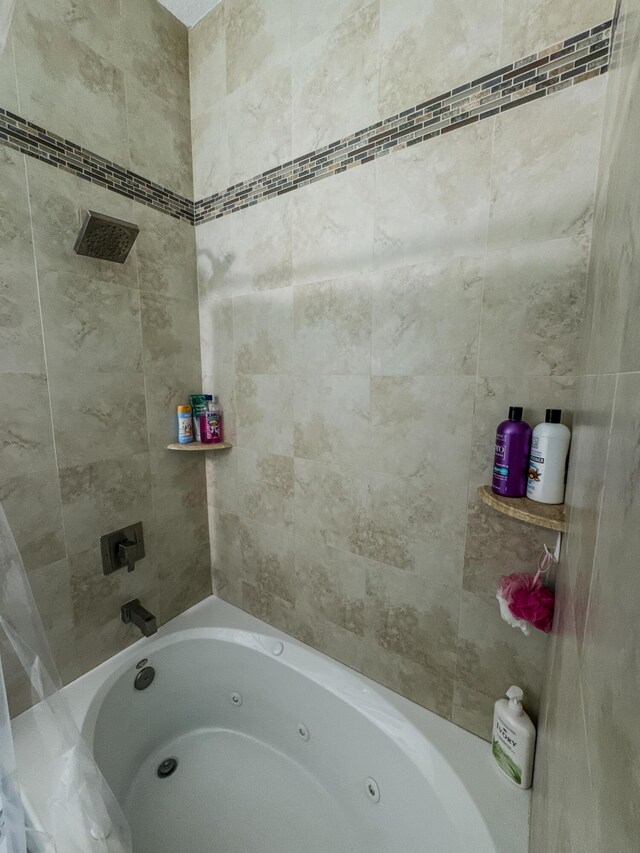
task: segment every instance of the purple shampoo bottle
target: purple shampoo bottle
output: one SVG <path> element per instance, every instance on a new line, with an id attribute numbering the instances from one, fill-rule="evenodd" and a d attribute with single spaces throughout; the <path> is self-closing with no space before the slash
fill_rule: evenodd
<path id="1" fill-rule="evenodd" d="M 527 423 L 522 421 L 523 407 L 510 406 L 509 417 L 498 426 L 496 436 L 492 488 L 495 493 L 510 497 L 521 497 L 526 494 L 528 458 L 530 448 L 532 429 Z"/>

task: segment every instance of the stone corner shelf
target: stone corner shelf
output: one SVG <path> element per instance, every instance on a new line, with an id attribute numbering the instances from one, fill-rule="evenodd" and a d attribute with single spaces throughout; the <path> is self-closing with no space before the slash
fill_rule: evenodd
<path id="1" fill-rule="evenodd" d="M 565 510 L 564 504 L 560 505 L 551 505 L 534 502 L 525 497 L 515 498 L 504 497 L 494 493 L 490 486 L 485 485 L 478 488 L 478 496 L 482 502 L 501 513 L 512 518 L 547 529 L 562 533 L 566 531 Z"/>
<path id="2" fill-rule="evenodd" d="M 220 451 L 232 448 L 232 444 L 225 442 L 214 444 L 206 444 L 196 441 L 186 444 L 172 443 L 167 446 L 167 450 L 176 451 L 196 452 L 200 451 Z"/>

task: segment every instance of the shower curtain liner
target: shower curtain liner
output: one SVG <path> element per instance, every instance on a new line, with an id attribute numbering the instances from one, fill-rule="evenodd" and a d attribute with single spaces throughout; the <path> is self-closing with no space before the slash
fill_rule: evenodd
<path id="1" fill-rule="evenodd" d="M 125 817 L 81 736 L 61 691 L 61 684 L 23 565 L 3 510 L 0 505 L 0 651 L 2 662 L 0 685 L 0 792 L 4 838 L 0 843 L 0 853 L 94 853 L 132 853 L 130 832 Z M 50 792 L 46 815 L 39 816 L 46 823 L 41 832 L 25 828 L 25 819 L 19 795 L 5 684 L 9 671 L 14 676 L 27 677 L 31 687 L 32 713 L 37 724 L 39 742 L 38 749 L 43 765 L 54 768 L 55 789 Z"/>

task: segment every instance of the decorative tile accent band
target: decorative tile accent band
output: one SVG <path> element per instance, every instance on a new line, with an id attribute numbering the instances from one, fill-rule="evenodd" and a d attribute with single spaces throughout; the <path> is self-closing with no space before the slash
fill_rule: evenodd
<path id="1" fill-rule="evenodd" d="M 527 103 L 606 72 L 608 68 L 612 21 L 610 20 L 582 33 L 442 94 L 315 151 L 292 160 L 207 198 L 195 202 L 195 225 L 239 211 L 249 206 L 289 192 L 397 150 L 411 146 Z"/>
<path id="2" fill-rule="evenodd" d="M 4 109 L 0 108 L 0 143 L 117 193 L 154 208 L 173 217 L 193 223 L 194 202 L 90 151 Z"/>
<path id="3" fill-rule="evenodd" d="M 612 24 L 610 20 L 588 30 L 442 94 L 312 152 L 285 163 L 209 197 L 194 202 L 4 109 L 0 108 L 0 143 L 124 196 L 194 225 L 225 216 L 384 156 L 392 151 L 408 147 L 504 112 L 606 72 L 609 66 Z"/>

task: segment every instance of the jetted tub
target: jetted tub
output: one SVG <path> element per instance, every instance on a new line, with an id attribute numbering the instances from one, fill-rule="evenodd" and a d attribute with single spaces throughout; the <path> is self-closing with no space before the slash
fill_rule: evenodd
<path id="1" fill-rule="evenodd" d="M 143 639 L 65 688 L 74 716 L 131 825 L 135 853 L 527 853 L 529 796 L 511 785 L 494 766 L 487 743 L 224 602 L 212 596 L 162 627 L 153 638 Z M 33 718 L 28 710 L 14 721 L 18 767 L 26 805 L 36 826 L 47 823 L 48 768 L 41 766 Z M 146 658 L 156 677 L 147 689 L 135 690 L 136 664 Z"/>

